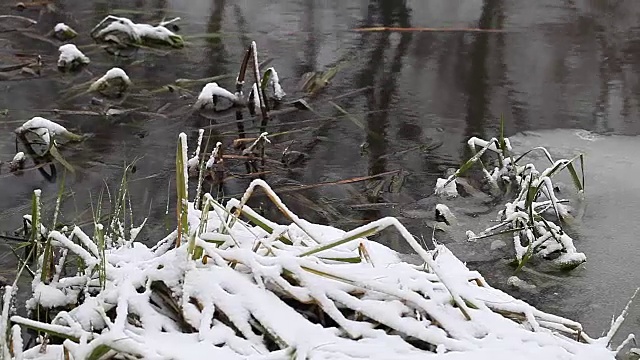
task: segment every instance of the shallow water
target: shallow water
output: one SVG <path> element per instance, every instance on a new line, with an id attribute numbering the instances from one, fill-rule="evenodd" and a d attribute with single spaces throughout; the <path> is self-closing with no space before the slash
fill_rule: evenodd
<path id="1" fill-rule="evenodd" d="M 283 198 L 297 213 L 313 221 L 338 223 L 347 229 L 385 215 L 398 216 L 417 235 L 430 238 L 434 199 L 429 197 L 436 180 L 449 167 L 456 167 L 466 155 L 465 140 L 470 136 L 490 137 L 497 135 L 500 115 L 504 115 L 508 134 L 529 130 L 572 128 L 627 135 L 639 135 L 640 55 L 639 3 L 632 1 L 580 0 L 561 3 L 549 0 L 530 2 L 499 0 L 448 1 L 346 0 L 225 1 L 219 0 L 60 1 L 57 12 L 12 11 L 10 1 L 0 5 L 2 12 L 40 19 L 35 31 L 42 36 L 62 20 L 82 34 L 75 42 L 91 58 L 92 64 L 80 74 L 59 74 L 54 67 L 58 46 L 13 31 L 0 33 L 0 60 L 8 65 L 20 62 L 15 53 L 41 54 L 46 66 L 41 77 L 0 82 L 0 108 L 9 110 L 0 120 L 0 160 L 9 161 L 15 152 L 14 127 L 36 114 L 54 119 L 77 132 L 94 134 L 86 143 L 62 151 L 78 174 L 67 177 L 67 188 L 74 191 L 64 205 L 65 220 L 90 221 L 90 195 L 94 201 L 106 182 L 113 192 L 121 178 L 123 162 L 140 158 L 130 188 L 138 221 L 145 215 L 164 220 L 168 194 L 173 194 L 172 184 L 176 135 L 184 130 L 193 144 L 198 127 L 208 125 L 211 120 L 187 113 L 201 85 L 188 87 L 191 94 L 162 93 L 150 96 L 146 93 L 182 78 L 194 79 L 236 72 L 247 42 L 256 40 L 263 59 L 272 58 L 291 100 L 302 94 L 295 89 L 302 74 L 341 65 L 338 75 L 310 104 L 323 115 L 338 115 L 326 100 L 360 88 L 370 89 L 335 101 L 358 119 L 291 124 L 316 117 L 303 111 L 274 118 L 270 132 L 311 128 L 276 139 L 271 154 L 275 160 L 287 145 L 310 156 L 304 165 L 266 177 L 275 187 L 331 181 L 401 169 L 407 173 L 400 191 L 375 193 L 376 181 L 285 193 Z M 586 214 L 575 228 L 578 248 L 588 255 L 589 264 L 562 278 L 562 285 L 549 285 L 527 299 L 545 308 L 583 320 L 590 334 L 599 335 L 638 284 L 639 265 L 633 243 L 633 218 L 640 206 L 635 196 L 634 176 L 602 181 L 602 188 L 588 188 Z M 116 59 L 95 46 L 87 34 L 106 14 L 127 12 L 137 22 L 157 22 L 164 17 L 181 16 L 181 35 L 221 32 L 221 38 L 195 39 L 183 50 L 164 52 L 140 51 L 128 59 Z M 5 164 L 0 170 L 0 231 L 10 232 L 19 227 L 32 189 L 42 188 L 45 197 L 54 197 L 58 187 L 33 170 L 19 176 L 9 175 Z M 120 103 L 92 104 L 90 95 L 67 99 L 68 88 L 97 77 L 114 65 L 124 68 L 134 81 L 134 90 Z M 441 32 L 399 33 L 360 33 L 349 29 L 380 25 L 404 27 L 501 28 L 505 33 Z M 149 113 L 165 107 L 162 116 L 138 113 L 120 118 L 49 113 L 50 109 L 102 111 L 110 104 L 128 108 L 144 107 Z M 473 257 L 463 246 L 455 245 L 501 287 L 510 269 L 479 248 Z M 452 210 L 487 215 L 461 220 L 474 230 L 483 230 L 485 219 L 493 218 L 495 211 L 481 201 L 453 202 Z M 237 136 L 237 127 L 226 118 L 217 120 L 212 139 L 229 145 Z M 588 185 L 609 174 L 596 171 L 617 164 L 610 158 L 597 158 L 587 164 Z M 602 156 L 632 145 L 634 138 L 613 137 L 606 140 Z M 225 184 L 226 195 L 239 194 L 250 180 L 234 179 Z M 640 313 L 636 305 L 626 327 L 640 329 Z M 160 233 L 164 224 L 151 225 L 141 236 L 152 237 Z M 425 151 L 415 147 L 426 144 L 442 144 L 438 149 Z M 248 137 L 258 133 L 258 126 L 248 121 Z M 234 75 L 217 83 L 231 89 Z M 407 250 L 391 235 L 389 242 L 400 250 Z M 3 29 L 15 29 L 15 23 L 0 23 Z M 570 151 L 585 144 L 567 142 Z M 386 205 L 361 209 L 372 202 Z M 241 163 L 230 170 L 243 173 Z M 618 216 L 614 209 L 624 210 L 624 217 Z"/>

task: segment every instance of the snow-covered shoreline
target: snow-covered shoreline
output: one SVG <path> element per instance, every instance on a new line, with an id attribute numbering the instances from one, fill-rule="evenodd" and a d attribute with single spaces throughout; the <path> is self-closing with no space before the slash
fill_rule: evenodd
<path id="1" fill-rule="evenodd" d="M 114 245 L 101 252 L 93 239 L 78 228 L 65 232 L 50 231 L 49 235 L 54 247 L 82 258 L 87 267 L 82 272 L 60 276 L 45 285 L 38 273 L 33 283 L 34 296 L 28 303 L 31 308 L 59 310 L 51 324 L 43 324 L 18 316 L 10 317 L 12 323 L 31 328 L 42 328 L 65 338 L 63 345 L 36 346 L 20 355 L 17 346 L 23 340 L 13 337 L 13 359 L 93 358 L 97 353 L 108 359 L 118 354 L 149 359 L 200 359 L 204 355 L 229 359 L 415 359 L 427 357 L 449 359 L 614 359 L 616 351 L 607 347 L 608 339 L 593 339 L 583 333 L 580 324 L 539 310 L 488 285 L 479 273 L 470 270 L 442 244 L 429 251 L 416 251 L 426 263 L 421 266 L 411 265 L 400 260 L 396 252 L 366 237 L 385 228 L 396 230 L 409 242 L 416 241 L 395 218 L 385 218 L 348 232 L 328 226 L 309 223 L 290 212 L 264 181 L 255 180 L 241 200 L 230 200 L 224 207 L 206 194 L 202 212 L 191 201 L 188 208 L 189 236 L 202 251 L 197 257 L 186 239 L 176 248 L 177 230 L 151 247 L 132 240 L 110 241 Z M 292 224 L 277 224 L 261 216 L 245 204 L 256 187 L 264 189 L 276 206 L 292 220 Z M 97 268 L 105 268 L 106 282 L 102 286 Z"/>

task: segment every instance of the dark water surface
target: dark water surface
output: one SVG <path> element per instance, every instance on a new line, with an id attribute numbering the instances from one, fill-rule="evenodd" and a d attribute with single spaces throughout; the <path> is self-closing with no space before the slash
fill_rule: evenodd
<path id="1" fill-rule="evenodd" d="M 433 208 L 437 200 L 430 197 L 436 180 L 449 167 L 457 167 L 466 155 L 465 142 L 470 135 L 488 138 L 497 135 L 500 116 L 504 114 L 508 135 L 529 130 L 571 128 L 625 135 L 640 135 L 640 2 L 629 0 L 522 1 L 518 0 L 425 0 L 403 1 L 328 0 L 234 1 L 214 0 L 56 1 L 57 12 L 15 11 L 11 0 L 0 4 L 1 13 L 22 15 L 39 20 L 29 37 L 21 31 L 0 32 L 0 63 L 10 65 L 26 61 L 15 54 L 41 55 L 46 66 L 40 77 L 25 75 L 0 81 L 0 108 L 8 111 L 0 120 L 0 159 L 8 162 L 16 151 L 13 129 L 32 116 L 46 116 L 79 133 L 94 134 L 88 141 L 62 151 L 78 172 L 67 176 L 67 188 L 73 190 L 64 205 L 65 220 L 90 221 L 90 196 L 96 197 L 106 183 L 114 192 L 122 174 L 123 162 L 140 158 L 130 186 L 137 219 L 149 215 L 156 220 L 141 236 L 151 237 L 163 230 L 168 193 L 172 194 L 176 135 L 183 130 L 194 144 L 199 126 L 214 125 L 211 141 L 222 141 L 229 151 L 238 129 L 231 116 L 220 117 L 213 121 L 192 113 L 189 107 L 203 84 L 188 86 L 184 92 L 152 92 L 180 78 L 194 79 L 233 73 L 217 83 L 231 89 L 246 46 L 255 39 L 263 59 L 272 58 L 290 100 L 302 95 L 296 88 L 304 73 L 340 67 L 331 84 L 309 102 L 323 117 L 340 115 L 327 101 L 358 89 L 366 89 L 333 101 L 353 114 L 354 121 L 344 117 L 331 121 L 317 121 L 318 114 L 298 112 L 273 118 L 267 131 L 274 133 L 296 129 L 302 131 L 275 138 L 269 153 L 276 161 L 285 147 L 308 154 L 308 160 L 292 169 L 280 169 L 265 178 L 275 187 L 326 182 L 402 170 L 404 183 L 398 192 L 376 180 L 283 193 L 284 202 L 306 219 L 351 228 L 385 215 L 398 216 L 418 236 L 430 237 Z M 593 337 L 606 330 L 610 318 L 621 310 L 639 281 L 637 274 L 608 285 L 621 291 L 608 298 L 606 286 L 590 290 L 588 281 L 573 281 L 579 274 L 551 276 L 536 294 L 520 294 L 542 308 L 582 321 Z M 87 33 L 109 13 L 129 16 L 133 21 L 156 23 L 165 18 L 181 16 L 180 33 L 190 41 L 182 50 L 142 50 L 125 59 L 111 56 L 94 44 Z M 33 170 L 18 176 L 8 173 L 6 163 L 0 170 L 0 231 L 10 232 L 19 227 L 33 189 L 41 188 L 45 198 L 55 197 L 57 186 Z M 62 20 L 81 34 L 74 42 L 92 59 L 89 68 L 77 74 L 60 74 L 55 68 L 58 44 L 34 38 L 33 34 L 44 35 Z M 114 65 L 124 68 L 135 86 L 123 100 L 92 103 L 89 94 L 69 99 L 69 88 L 98 77 Z M 357 33 L 350 29 L 382 25 L 395 27 L 482 28 L 503 29 L 504 33 L 451 32 Z M 491 256 L 468 260 L 479 267 L 496 286 L 510 290 L 503 284 L 511 269 Z M 54 109 L 101 112 L 110 106 L 142 109 L 121 118 L 50 112 Z M 481 219 L 496 217 L 492 206 L 464 201 L 449 203 L 454 211 L 488 213 Z M 224 185 L 226 195 L 240 194 L 250 180 L 235 178 Z M 636 304 L 623 331 L 640 330 L 640 310 Z M 603 268 L 624 267 L 632 274 L 640 273 L 640 261 L 626 261 Z M 622 245 L 605 250 L 613 254 L 604 259 L 613 262 L 629 248 Z M 9 30 L 25 23 L 2 19 L 0 28 Z M 466 219 L 468 227 L 478 231 L 490 224 Z M 258 134 L 257 125 L 250 120 L 245 124 L 249 137 Z M 613 237 L 619 224 L 613 216 L 607 225 Z M 230 173 L 243 174 L 243 164 L 231 164 Z M 1 260 L 14 267 L 4 248 Z M 188 36 L 219 32 L 219 37 Z M 580 241 L 602 241 L 582 234 Z M 393 246 L 406 250 L 391 236 Z"/>

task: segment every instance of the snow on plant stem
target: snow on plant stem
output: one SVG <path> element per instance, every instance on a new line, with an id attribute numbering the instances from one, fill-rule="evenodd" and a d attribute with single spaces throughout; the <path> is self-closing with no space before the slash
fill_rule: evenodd
<path id="1" fill-rule="evenodd" d="M 106 72 L 103 76 L 98 79 L 89 87 L 89 91 L 100 91 L 108 87 L 113 85 L 115 80 L 121 82 L 117 85 L 123 90 L 132 84 L 132 83 L 129 77 L 123 69 L 115 67 Z"/>
<path id="2" fill-rule="evenodd" d="M 274 67 L 269 67 L 265 72 L 265 77 L 269 77 L 268 78 L 267 88 L 272 92 L 273 99 L 279 101 L 283 99 L 286 95 L 279 81 L 279 77 Z"/>
<path id="3" fill-rule="evenodd" d="M 58 32 L 67 31 L 71 29 L 71 27 L 70 27 L 64 23 L 57 23 L 54 27 L 54 32 Z"/>
<path id="4" fill-rule="evenodd" d="M 14 162 L 24 162 L 25 160 L 25 156 L 24 152 L 20 152 L 16 153 L 12 160 Z"/>
<path id="5" fill-rule="evenodd" d="M 240 101 L 238 96 L 223 88 L 219 86 L 216 82 L 212 82 L 205 85 L 198 96 L 197 100 L 193 106 L 197 109 L 210 108 L 214 108 L 217 102 L 218 97 L 227 99 L 235 104 Z"/>
<path id="6" fill-rule="evenodd" d="M 206 163 L 206 169 L 212 169 L 216 162 L 219 155 L 222 144 L 221 142 L 217 142 L 215 146 L 212 151 L 210 156 Z"/>
<path id="7" fill-rule="evenodd" d="M 188 235 L 188 168 L 187 164 L 188 160 L 187 141 L 186 133 L 180 133 L 177 149 L 176 160 L 176 177 L 177 203 L 176 212 L 177 210 L 178 236 L 176 242 L 176 247 L 184 241 L 183 237 Z"/>
<path id="8" fill-rule="evenodd" d="M 170 21 L 164 22 L 156 26 L 148 24 L 143 24 L 135 23 L 128 18 L 109 15 L 102 20 L 91 32 L 94 37 L 99 39 L 104 38 L 108 35 L 114 33 L 123 33 L 136 43 L 139 44 L 146 40 L 151 40 L 161 42 L 176 47 L 182 47 L 184 44 L 182 37 L 169 30 L 165 26 L 180 19 L 176 18 Z M 112 21 L 102 29 L 98 30 L 102 25 L 108 21 Z"/>
<path id="9" fill-rule="evenodd" d="M 256 114 L 260 113 L 262 104 L 261 106 L 260 98 L 258 94 L 258 87 L 256 83 L 254 83 L 248 97 L 249 99 L 249 105 L 252 106 L 252 110 L 254 114 Z"/>
<path id="10" fill-rule="evenodd" d="M 10 349 L 8 341 L 8 332 L 9 318 L 14 290 L 12 286 L 5 286 L 2 301 L 2 311 L 0 317 L 0 355 L 2 355 L 2 359 L 11 359 Z"/>
<path id="11" fill-rule="evenodd" d="M 65 127 L 45 118 L 39 117 L 36 116 L 22 124 L 22 125 L 15 130 L 15 132 L 20 134 L 28 131 L 32 131 L 38 129 L 44 129 L 48 130 L 48 133 L 55 136 L 59 135 L 63 135 L 67 136 L 71 134 Z"/>
<path id="12" fill-rule="evenodd" d="M 63 41 L 68 40 L 77 36 L 78 35 L 76 31 L 71 28 L 71 27 L 64 23 L 57 23 L 54 27 L 53 32 L 54 34 L 58 39 Z"/>
<path id="13" fill-rule="evenodd" d="M 197 146 L 194 152 L 194 155 L 190 158 L 189 159 L 187 163 L 187 166 L 189 170 L 193 169 L 197 167 L 200 161 L 199 155 L 200 155 L 201 144 L 203 139 L 204 131 L 204 129 L 199 129 L 198 133 Z"/>
<path id="14" fill-rule="evenodd" d="M 257 46 L 255 41 L 252 41 L 250 46 L 253 63 L 254 76 L 256 84 L 262 84 L 261 80 L 259 64 L 258 59 Z M 256 93 L 257 99 L 256 103 L 260 105 L 261 113 L 264 121 L 268 116 L 266 106 L 267 105 L 264 96 L 264 94 L 261 87 L 256 86 Z"/>

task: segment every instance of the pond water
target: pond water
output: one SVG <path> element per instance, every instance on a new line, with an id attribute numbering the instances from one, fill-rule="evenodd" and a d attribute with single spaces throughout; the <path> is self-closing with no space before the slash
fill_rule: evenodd
<path id="1" fill-rule="evenodd" d="M 578 128 L 599 133 L 623 135 L 585 144 L 571 132 L 551 131 L 536 137 L 520 137 L 524 147 L 546 145 L 568 154 L 587 150 L 585 215 L 572 227 L 578 248 L 587 254 L 588 263 L 570 274 L 534 275 L 531 281 L 543 281 L 536 293 L 517 293 L 541 308 L 580 320 L 592 336 L 600 335 L 640 283 L 635 219 L 640 210 L 634 173 L 636 135 L 640 135 L 640 26 L 640 3 L 633 1 L 582 0 L 564 1 L 468 0 L 464 1 L 414 0 L 334 0 L 230 1 L 220 0 L 92 1 L 68 0 L 56 2 L 55 9 L 28 9 L 19 13 L 9 1 L 0 5 L 3 14 L 23 15 L 39 21 L 27 31 L 15 29 L 26 24 L 20 20 L 0 19 L 0 61 L 4 67 L 31 61 L 39 54 L 44 64 L 41 75 L 9 74 L 0 81 L 0 160 L 9 161 L 17 150 L 13 130 L 31 116 L 48 116 L 78 133 L 93 134 L 85 143 L 62 150 L 77 172 L 66 176 L 65 221 L 90 222 L 92 204 L 106 184 L 115 192 L 125 163 L 139 159 L 129 186 L 137 220 L 147 216 L 157 220 L 141 236 L 152 239 L 163 231 L 168 198 L 173 195 L 174 154 L 178 132 L 185 131 L 193 145 L 199 127 L 211 126 L 211 141 L 223 141 L 228 153 L 240 153 L 229 146 L 239 135 L 234 115 L 220 114 L 211 120 L 189 110 L 203 83 L 192 84 L 179 91 L 158 91 L 180 79 L 195 79 L 230 74 L 216 82 L 231 90 L 247 44 L 255 39 L 262 59 L 272 59 L 269 66 L 275 66 L 291 101 L 303 95 L 297 87 L 305 72 L 339 70 L 328 86 L 308 101 L 317 114 L 301 111 L 274 117 L 268 127 L 269 133 L 295 131 L 275 137 L 267 154 L 278 162 L 285 148 L 306 153 L 306 161 L 292 167 L 275 166 L 264 178 L 276 188 L 294 211 L 309 220 L 352 228 L 384 215 L 398 216 L 416 235 L 430 237 L 435 199 L 431 196 L 436 179 L 468 157 L 465 142 L 471 136 L 489 138 L 498 134 L 500 115 L 505 117 L 507 136 L 525 131 Z M 94 44 L 87 33 L 108 14 L 127 16 L 137 22 L 155 23 L 179 15 L 180 33 L 190 41 L 182 50 L 140 50 L 126 58 L 113 56 Z M 45 198 L 54 198 L 59 186 L 32 169 L 18 176 L 8 173 L 6 164 L 0 168 L 0 231 L 10 233 L 21 226 L 21 215 L 27 212 L 31 191 L 41 187 Z M 55 69 L 58 42 L 43 38 L 61 20 L 81 33 L 74 42 L 91 58 L 91 65 L 78 74 L 62 74 Z M 125 69 L 135 85 L 122 100 L 92 99 L 92 95 L 71 96 L 73 87 L 96 78 L 115 65 Z M 483 248 L 478 257 L 457 243 L 458 255 L 480 269 L 495 286 L 511 291 L 504 283 L 513 270 Z M 491 205 L 463 200 L 450 204 L 454 212 L 474 213 L 462 222 L 470 229 L 481 231 L 498 210 Z M 292 187 L 380 174 L 400 170 L 402 186 L 388 186 L 379 179 L 293 191 Z M 381 25 L 395 27 L 461 28 L 503 29 L 500 33 L 460 31 L 412 32 L 356 32 L 351 29 Z M 242 163 L 229 162 L 229 179 L 222 188 L 227 197 L 241 193 L 250 180 Z M 636 303 L 623 331 L 640 330 L 640 309 Z M 137 110 L 122 116 L 100 116 L 109 107 Z M 0 268 L 13 269 L 14 263 L 3 244 Z M 247 138 L 259 134 L 258 124 L 248 119 L 245 124 Z M 323 119 L 341 114 L 329 101 L 347 110 L 353 116 Z M 400 251 L 407 251 L 391 234 L 386 240 Z"/>

